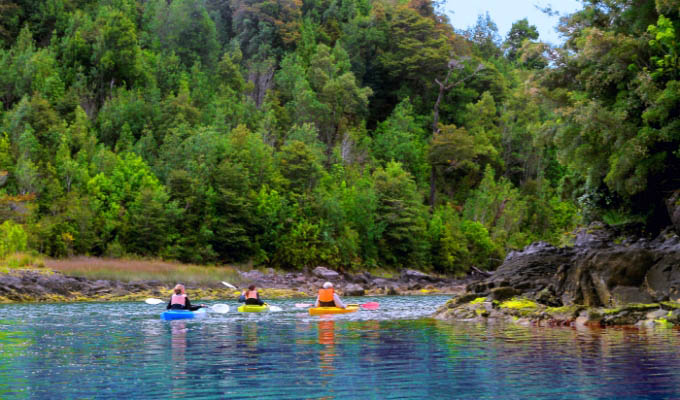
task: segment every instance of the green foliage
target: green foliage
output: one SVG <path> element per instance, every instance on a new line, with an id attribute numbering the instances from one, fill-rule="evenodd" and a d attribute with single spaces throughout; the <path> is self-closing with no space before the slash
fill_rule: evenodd
<path id="1" fill-rule="evenodd" d="M 16 252 L 27 251 L 27 245 L 28 237 L 22 226 L 9 220 L 0 224 L 0 260 Z"/>
<path id="2" fill-rule="evenodd" d="M 537 30 L 525 19 L 515 22 L 502 46 L 495 23 L 485 14 L 466 32 L 456 31 L 431 0 L 405 2 L 261 0 L 103 0 L 99 2 L 46 0 L 0 3 L 0 221 L 11 220 L 27 237 L 19 247 L 58 257 L 72 255 L 155 256 L 197 263 L 242 262 L 300 269 L 322 264 L 343 270 L 421 268 L 449 274 L 465 274 L 471 266 L 494 269 L 507 251 L 541 239 L 557 244 L 582 220 L 601 218 L 611 223 L 642 222 L 660 229 L 668 220 L 663 197 L 676 190 L 680 156 L 680 80 L 678 76 L 678 12 L 676 0 L 584 2 L 583 9 L 561 20 L 567 41 L 562 49 L 539 42 Z M 430 195 L 438 200 L 429 210 L 424 205 Z"/>
<path id="3" fill-rule="evenodd" d="M 378 204 L 377 210 L 378 214 L 377 222 L 384 226 L 379 249 L 380 260 L 389 265 L 397 265 L 404 266 L 425 264 L 429 244 L 426 240 L 426 211 L 420 200 L 415 183 L 411 175 L 402 168 L 401 164 L 394 162 L 389 162 L 385 169 L 379 167 L 373 174 Z"/>
<path id="4" fill-rule="evenodd" d="M 420 186 L 424 186 L 428 170 L 426 159 L 425 129 L 415 120 L 415 113 L 408 99 L 406 99 L 397 105 L 388 119 L 378 125 L 373 143 L 373 154 L 384 165 L 390 161 L 400 162 L 416 179 Z"/>
<path id="5" fill-rule="evenodd" d="M 525 18 L 515 22 L 508 33 L 503 46 L 506 50 L 506 56 L 509 60 L 514 61 L 518 58 L 520 48 L 522 48 L 525 41 L 530 41 L 538 39 L 539 35 L 537 28 L 533 25 L 530 25 L 527 18 Z"/>

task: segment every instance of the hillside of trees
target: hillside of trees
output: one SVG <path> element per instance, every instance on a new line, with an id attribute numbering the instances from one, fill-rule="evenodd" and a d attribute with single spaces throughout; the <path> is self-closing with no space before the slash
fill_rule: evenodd
<path id="1" fill-rule="evenodd" d="M 348 270 L 377 266 L 391 268 L 417 267 L 441 273 L 464 273 L 472 266 L 494 269 L 508 252 L 538 240 L 564 245 L 573 227 L 599 219 L 611 224 L 638 223 L 656 232 L 668 223 L 662 200 L 680 186 L 680 0 L 585 0 L 581 11 L 561 18 L 560 29 L 566 41 L 558 49 L 541 42 L 537 29 L 526 20 L 517 21 L 504 39 L 487 14 L 465 31 L 451 25 L 437 2 L 419 0 L 0 0 L 0 258 L 11 252 L 30 250 L 53 257 L 76 255 L 156 257 L 195 263 L 251 263 L 291 269 L 322 265 Z"/>

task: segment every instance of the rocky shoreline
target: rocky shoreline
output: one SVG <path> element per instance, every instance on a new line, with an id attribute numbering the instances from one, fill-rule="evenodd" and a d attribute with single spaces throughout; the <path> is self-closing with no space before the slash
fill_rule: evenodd
<path id="1" fill-rule="evenodd" d="M 325 267 L 318 267 L 313 270 L 305 272 L 279 272 L 269 269 L 263 271 L 255 270 L 241 271 L 238 286 L 257 285 L 263 298 L 269 299 L 286 298 L 306 298 L 313 297 L 319 287 L 326 281 L 333 282 L 337 291 L 345 296 L 420 294 L 456 294 L 462 292 L 472 278 L 460 279 L 430 275 L 420 271 L 410 269 L 402 271 L 400 275 L 392 278 L 376 277 L 367 272 L 348 274 L 335 271 Z M 69 276 L 44 268 L 38 269 L 13 270 L 9 273 L 0 275 L 0 303 L 43 302 L 100 301 L 138 301 L 151 297 L 166 298 L 173 284 L 156 281 L 125 282 L 106 280 L 90 280 L 85 278 Z M 216 281 L 214 284 L 198 286 L 187 285 L 189 297 L 196 300 L 217 300 L 236 299 L 241 290 L 227 287 Z"/>
<path id="2" fill-rule="evenodd" d="M 675 228 L 670 227 L 653 239 L 601 224 L 594 224 L 576 231 L 574 246 L 559 248 L 543 242 L 534 243 L 521 251 L 508 254 L 502 265 L 489 277 L 467 285 L 465 291 L 452 299 L 435 313 L 436 318 L 447 320 L 486 321 L 505 321 L 539 325 L 578 325 L 607 326 L 611 325 L 666 326 L 680 325 L 680 239 Z"/>

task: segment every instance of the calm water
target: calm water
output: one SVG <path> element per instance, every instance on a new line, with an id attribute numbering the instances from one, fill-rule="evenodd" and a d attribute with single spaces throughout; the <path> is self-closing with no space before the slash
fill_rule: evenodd
<path id="1" fill-rule="evenodd" d="M 311 317 L 293 306 L 296 301 L 275 301 L 284 311 L 264 314 L 236 314 L 234 302 L 228 314 L 212 314 L 204 320 L 163 322 L 158 319 L 164 305 L 151 306 L 143 303 L 97 303 L 0 306 L 0 399 L 84 399 L 190 398 L 195 399 L 253 398 L 262 399 L 446 399 L 651 399 L 680 398 L 680 331 L 673 329 L 640 330 L 634 329 L 579 330 L 571 328 L 551 328 L 445 323 L 426 318 L 429 313 L 448 299 L 444 296 L 359 298 L 358 302 L 379 301 L 382 309 L 329 317 Z"/>

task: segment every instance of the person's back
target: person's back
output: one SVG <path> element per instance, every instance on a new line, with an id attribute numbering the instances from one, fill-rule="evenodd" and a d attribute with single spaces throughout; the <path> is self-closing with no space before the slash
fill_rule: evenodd
<path id="1" fill-rule="evenodd" d="M 325 282 L 322 289 L 319 289 L 317 299 L 315 303 L 315 307 L 333 307 L 344 308 L 346 307 L 338 295 L 334 291 L 332 283 L 329 282 Z"/>
<path id="2" fill-rule="evenodd" d="M 176 309 L 174 310 L 180 309 L 178 310 L 186 309 L 187 295 L 183 294 L 180 288 L 176 288 L 175 291 L 171 297 L 170 302 L 168 309 Z"/>
<path id="3" fill-rule="evenodd" d="M 189 310 L 194 311 L 204 306 L 203 304 L 196 306 L 192 306 L 188 297 L 186 293 L 183 285 L 177 284 L 174 289 L 174 293 L 171 297 L 166 309 L 181 310 Z"/>
<path id="4" fill-rule="evenodd" d="M 255 285 L 250 285 L 248 289 L 244 294 L 243 297 L 246 305 L 264 305 L 264 301 L 261 300 L 258 292 L 256 289 Z"/>

